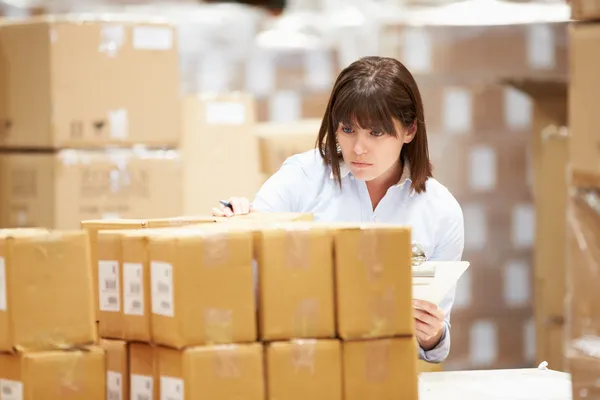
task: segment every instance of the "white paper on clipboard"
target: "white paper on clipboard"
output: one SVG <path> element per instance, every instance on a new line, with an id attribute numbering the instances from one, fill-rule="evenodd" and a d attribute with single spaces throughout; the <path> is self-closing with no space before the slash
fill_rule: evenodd
<path id="1" fill-rule="evenodd" d="M 412 287 L 413 293 L 413 299 L 424 300 L 439 305 L 444 298 L 448 293 L 457 283 L 459 279 L 469 267 L 471 263 L 464 261 L 457 262 L 445 261 L 429 261 L 413 267 L 413 283 Z M 420 274 L 421 270 L 433 271 L 432 273 Z"/>

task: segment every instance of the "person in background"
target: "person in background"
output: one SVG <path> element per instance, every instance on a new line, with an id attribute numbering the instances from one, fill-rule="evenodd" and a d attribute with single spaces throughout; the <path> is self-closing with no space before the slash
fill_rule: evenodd
<path id="1" fill-rule="evenodd" d="M 417 244 L 423 250 L 428 261 L 461 261 L 464 244 L 464 225 L 461 207 L 446 187 L 432 177 L 423 107 L 419 90 L 413 77 L 403 64 L 393 58 L 365 57 L 351 64 L 340 73 L 334 85 L 317 138 L 316 149 L 292 156 L 286 160 L 278 171 L 263 184 L 252 203 L 246 198 L 233 197 L 229 199 L 230 207 L 214 208 L 213 213 L 218 216 L 230 216 L 249 213 L 254 210 L 261 212 L 298 212 L 314 214 L 314 220 L 332 222 L 377 222 L 407 225 L 411 227 L 413 244 Z M 431 363 L 441 363 L 447 358 L 450 348 L 450 314 L 455 294 L 455 287 L 438 306 L 428 302 L 414 300 L 417 339 L 420 347 L 419 358 Z"/>

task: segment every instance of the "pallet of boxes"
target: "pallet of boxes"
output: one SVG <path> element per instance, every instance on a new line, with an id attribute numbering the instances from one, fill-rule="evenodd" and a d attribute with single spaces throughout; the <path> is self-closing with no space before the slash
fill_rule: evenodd
<path id="1" fill-rule="evenodd" d="M 417 350 L 412 312 L 410 229 L 404 227 L 386 226 L 325 225 L 308 221 L 305 215 L 275 215 L 264 218 L 243 218 L 238 221 L 185 220 L 87 221 L 82 224 L 88 234 L 20 230 L 6 231 L 4 243 L 7 295 L 2 336 L 3 350 L 17 352 L 2 356 L 10 368 L 0 368 L 0 382 L 9 390 L 45 394 L 45 399 L 62 398 L 67 393 L 76 393 L 86 399 L 105 399 L 105 385 L 109 398 L 152 398 L 191 399 L 203 396 L 226 399 L 241 398 L 260 400 L 286 398 L 360 399 L 386 397 L 417 398 Z M 32 380 L 41 373 L 47 374 L 44 380 Z M 67 250 L 78 254 L 67 259 Z M 34 295 L 28 289 L 43 288 Z M 96 315 L 100 339 L 96 338 Z M 22 368 L 11 368 L 21 362 Z"/>
<path id="2" fill-rule="evenodd" d="M 565 344 L 566 362 L 569 371 L 572 375 L 573 400 L 600 399 L 600 295 L 600 207 L 600 170 L 598 162 L 600 157 L 598 128 L 600 121 L 597 110 L 597 103 L 600 99 L 600 79 L 598 73 L 600 66 L 600 1 L 571 1 L 573 22 L 570 27 L 571 63 L 571 76 L 569 98 L 569 161 L 570 167 L 567 209 L 566 281 L 567 287 Z"/>

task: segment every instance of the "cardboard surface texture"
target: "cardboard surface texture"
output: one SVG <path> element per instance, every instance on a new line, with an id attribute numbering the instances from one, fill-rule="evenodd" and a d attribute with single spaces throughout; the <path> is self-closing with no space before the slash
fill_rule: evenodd
<path id="1" fill-rule="evenodd" d="M 411 260 L 412 254 L 409 228 L 390 226 L 370 226 L 358 227 L 336 227 L 334 242 L 335 250 L 335 269 L 338 328 L 338 335 L 343 339 L 371 338 L 398 335 L 411 335 L 415 332 L 412 308 Z"/>
<path id="2" fill-rule="evenodd" d="M 54 400 L 79 398 L 93 400 L 106 400 L 106 357 L 103 348 L 92 347 L 82 350 L 35 352 L 27 352 L 16 355 L 0 353 L 0 380 L 2 387 L 2 397 L 9 399 L 43 399 Z"/>
<path id="3" fill-rule="evenodd" d="M 266 354 L 268 399 L 276 399 L 300 400 L 307 399 L 342 400 L 342 347 L 341 342 L 334 340 L 299 340 L 290 342 L 278 342 L 267 345 L 265 353 Z"/>
<path id="4" fill-rule="evenodd" d="M 160 378 L 160 398 L 181 399 L 207 397 L 218 399 L 243 398 L 250 400 L 263 400 L 265 395 L 263 357 L 263 347 L 257 343 L 234 345 L 193 347 L 182 351 L 162 347 L 157 348 Z"/>
<path id="5" fill-rule="evenodd" d="M 152 236 L 149 243 L 151 283 L 152 318 L 151 322 L 153 341 L 158 344 L 179 348 L 196 345 L 250 342 L 257 340 L 256 308 L 253 271 L 252 232 L 244 229 L 234 230 L 222 224 L 208 225 L 199 230 L 173 230 Z"/>
<path id="6" fill-rule="evenodd" d="M 0 40 L 3 55 L 0 59 L 0 100 L 4 107 L 0 106 L 1 147 L 53 148 L 70 147 L 96 147 L 108 145 L 127 146 L 141 144 L 159 147 L 176 147 L 179 143 L 180 119 L 178 59 L 176 34 L 172 26 L 148 21 L 115 20 L 111 24 L 81 16 L 62 17 L 38 17 L 25 21 L 3 22 L 0 26 Z M 159 75 L 162 79 L 148 79 Z"/>
<path id="7" fill-rule="evenodd" d="M 49 350 L 95 343 L 97 336 L 94 314 L 92 279 L 92 274 L 88 236 L 85 232 L 49 232 L 32 230 L 18 231 L 0 231 L 0 313 L 0 351 L 27 350 Z"/>
<path id="8" fill-rule="evenodd" d="M 130 399 L 160 399 L 160 383 L 158 357 L 158 349 L 151 345 L 139 343 L 131 343 L 129 346 L 129 367 Z"/>

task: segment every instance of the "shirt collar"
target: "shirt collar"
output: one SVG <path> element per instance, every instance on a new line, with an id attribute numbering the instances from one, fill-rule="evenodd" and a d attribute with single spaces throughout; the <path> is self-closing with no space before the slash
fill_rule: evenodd
<path id="1" fill-rule="evenodd" d="M 391 187 L 399 187 L 403 186 L 407 182 L 413 183 L 412 182 L 409 163 L 405 161 L 403 170 L 400 181 L 396 184 Z M 342 161 L 340 161 L 340 176 L 342 179 L 351 174 L 349 167 Z M 333 171 L 330 171 L 330 179 L 334 179 Z"/>

